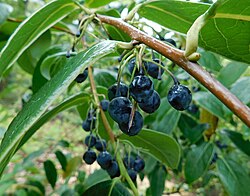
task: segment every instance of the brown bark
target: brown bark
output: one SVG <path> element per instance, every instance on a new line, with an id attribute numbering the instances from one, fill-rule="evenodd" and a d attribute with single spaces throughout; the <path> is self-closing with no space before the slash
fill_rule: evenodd
<path id="1" fill-rule="evenodd" d="M 101 22 L 114 26 L 118 28 L 129 35 L 132 39 L 143 43 L 149 47 L 160 53 L 171 60 L 186 71 L 204 86 L 220 100 L 224 104 L 236 115 L 250 128 L 250 109 L 245 105 L 233 94 L 219 82 L 219 81 L 212 77 L 210 73 L 209 73 L 196 63 L 190 61 L 184 56 L 184 52 L 180 50 L 174 48 L 152 37 L 132 26 L 120 19 L 112 17 L 101 15 L 97 15 Z"/>

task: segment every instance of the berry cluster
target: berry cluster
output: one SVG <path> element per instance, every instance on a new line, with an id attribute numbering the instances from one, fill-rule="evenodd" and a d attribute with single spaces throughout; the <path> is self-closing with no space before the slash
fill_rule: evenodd
<path id="1" fill-rule="evenodd" d="M 83 122 L 82 124 L 82 128 L 86 131 L 87 131 L 87 132 L 92 130 L 95 129 L 96 119 L 96 110 L 93 110 L 93 109 L 89 111 L 87 117 Z"/>

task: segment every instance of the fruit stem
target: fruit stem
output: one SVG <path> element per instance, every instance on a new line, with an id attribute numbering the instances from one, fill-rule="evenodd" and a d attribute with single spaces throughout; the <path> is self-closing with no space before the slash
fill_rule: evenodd
<path id="1" fill-rule="evenodd" d="M 135 196 L 139 196 L 138 190 L 136 188 L 133 182 L 128 174 L 124 165 L 121 157 L 119 152 L 117 152 L 116 155 L 117 162 L 119 166 L 122 177 L 123 175 L 130 186 Z M 113 149 L 116 149 L 115 137 L 113 133 L 109 123 L 105 115 L 104 111 L 100 108 L 101 119 L 102 119 L 105 129 L 109 136 Z M 90 84 L 91 86 L 91 90 L 93 94 L 96 104 L 100 105 L 99 98 L 98 98 L 95 84 L 93 74 L 93 68 L 90 66 L 89 65 L 88 71 Z"/>

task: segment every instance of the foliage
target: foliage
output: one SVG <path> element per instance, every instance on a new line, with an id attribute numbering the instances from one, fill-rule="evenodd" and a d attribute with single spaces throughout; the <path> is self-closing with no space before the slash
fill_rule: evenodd
<path id="1" fill-rule="evenodd" d="M 208 71 L 246 105 L 250 107 L 250 74 L 249 65 L 250 19 L 249 2 L 244 0 L 233 1 L 219 0 L 213 4 L 209 1 L 194 2 L 170 0 L 140 1 L 128 0 L 120 2 L 111 0 L 100 1 L 96 0 L 76 1 L 71 0 L 39 1 L 7 1 L 0 2 L 0 78 L 0 114 L 0 195 L 46 195 L 50 194 L 69 195 L 97 195 L 101 192 L 106 195 L 138 195 L 138 190 L 145 195 L 157 195 L 187 192 L 195 194 L 206 194 L 212 190 L 217 194 L 242 195 L 250 195 L 249 184 L 250 180 L 249 176 L 250 136 L 249 128 L 236 118 L 228 108 L 194 79 L 167 58 L 140 43 L 136 44 L 131 42 L 131 38 L 120 29 L 111 25 L 100 22 L 98 14 L 119 18 L 123 17 L 128 23 L 158 39 L 174 48 L 184 50 L 192 45 L 202 55 L 198 63 Z M 152 114 L 148 114 L 133 101 L 129 118 L 128 132 L 133 124 L 135 109 L 143 116 L 144 126 L 137 136 L 129 136 L 123 132 L 119 123 L 114 122 L 111 115 L 99 106 L 100 100 L 108 99 L 109 87 L 119 80 L 129 86 L 137 72 L 137 67 L 154 81 L 150 88 L 158 92 L 161 99 L 161 105 Z M 89 166 L 82 161 L 82 156 L 89 148 L 83 142 L 88 133 L 81 130 L 81 124 L 89 118 L 92 110 L 97 112 L 91 117 L 95 124 L 91 133 L 107 141 L 107 150 L 118 164 L 121 176 L 113 178 L 96 164 Z M 168 101 L 167 95 L 170 88 L 180 83 L 188 87 L 192 94 L 192 102 L 186 110 L 182 111 L 175 110 Z M 142 157 L 145 162 L 145 167 L 135 182 L 130 179 L 128 166 L 122 159 L 126 157 Z M 149 64 L 155 59 L 160 60 L 155 64 L 160 74 L 164 69 L 164 74 L 155 78 L 149 72 Z M 88 68 L 88 79 L 79 85 L 75 79 Z M 139 185 L 148 179 L 151 185 L 143 189 Z M 130 61 L 134 56 L 136 60 L 131 72 Z M 165 181 L 173 182 L 175 186 L 165 186 Z M 194 32 L 191 36 L 188 32 Z"/>

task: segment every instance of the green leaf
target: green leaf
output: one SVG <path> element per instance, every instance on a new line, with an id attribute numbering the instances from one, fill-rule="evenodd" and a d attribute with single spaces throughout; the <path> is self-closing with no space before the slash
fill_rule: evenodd
<path id="1" fill-rule="evenodd" d="M 249 156 L 250 156 L 250 141 L 244 140 L 243 135 L 234 131 L 227 130 L 223 130 L 223 134 L 224 132 L 238 148 L 243 152 Z"/>
<path id="2" fill-rule="evenodd" d="M 105 23 L 105 28 L 106 28 L 109 34 L 113 40 L 123 41 L 127 42 L 131 41 L 131 38 L 125 33 L 121 30 L 113 26 L 106 24 Z"/>
<path id="3" fill-rule="evenodd" d="M 57 171 L 53 162 L 49 160 L 48 160 L 44 162 L 44 168 L 47 179 L 50 184 L 52 188 L 54 188 L 57 180 Z"/>
<path id="4" fill-rule="evenodd" d="M 244 104 L 246 104 L 250 103 L 250 77 L 244 77 L 240 78 L 237 82 L 232 85 L 231 92 L 237 96 Z"/>
<path id="5" fill-rule="evenodd" d="M 95 75 L 95 77 L 96 83 L 101 86 L 103 86 L 107 88 L 108 88 L 115 83 L 116 83 L 116 78 L 111 74 L 106 71 L 101 71 L 99 72 Z"/>
<path id="6" fill-rule="evenodd" d="M 60 163 L 63 170 L 66 171 L 67 164 L 67 160 L 66 156 L 61 152 L 63 151 L 57 150 L 55 153 L 57 158 Z"/>
<path id="7" fill-rule="evenodd" d="M 0 174 L 2 174 L 3 170 L 16 150 L 25 134 L 39 119 L 43 115 L 46 110 L 59 95 L 65 91 L 78 74 L 80 74 L 88 65 L 93 63 L 104 56 L 111 53 L 115 50 L 116 46 L 116 42 L 112 41 L 103 41 L 93 46 L 86 51 L 81 52 L 77 55 L 69 60 L 67 64 L 49 81 L 35 94 L 32 97 L 29 101 L 13 120 L 5 134 L 0 146 Z"/>
<path id="8" fill-rule="evenodd" d="M 201 55 L 201 57 L 199 61 L 197 62 L 201 65 L 209 69 L 210 71 L 215 72 L 219 72 L 222 67 L 220 64 L 219 60 L 218 59 L 215 54 L 212 53 L 207 51 L 199 51 Z"/>
<path id="9" fill-rule="evenodd" d="M 151 193 L 152 195 L 157 196 L 162 196 L 163 190 L 164 192 L 166 178 L 167 176 L 167 172 L 165 168 L 161 165 L 157 165 L 149 176 L 150 185 Z"/>
<path id="10" fill-rule="evenodd" d="M 53 1 L 49 3 L 37 11 L 24 21 L 16 30 L 12 35 L 3 49 L 2 48 L 0 59 L 0 78 L 6 69 L 10 67 L 31 44 L 36 40 L 47 30 L 59 21 L 76 9 L 76 5 L 70 0 L 61 0 L 59 1 Z"/>
<path id="11" fill-rule="evenodd" d="M 0 11 L 1 9 L 0 16 L 0 25 L 4 22 L 12 11 L 14 9 L 9 5 L 4 3 L 0 3 Z"/>
<path id="12" fill-rule="evenodd" d="M 195 100 L 199 105 L 207 110 L 211 113 L 220 118 L 227 120 L 228 117 L 231 116 L 231 111 L 230 113 L 229 109 L 225 108 L 222 102 L 215 97 L 215 96 L 208 92 L 196 92 L 193 96 L 193 100 Z"/>
<path id="13" fill-rule="evenodd" d="M 70 159 L 69 160 L 67 164 L 65 172 L 63 173 L 63 177 L 65 178 L 69 177 L 72 173 L 73 172 L 75 172 L 82 163 L 82 158 L 78 156 L 74 157 Z"/>
<path id="14" fill-rule="evenodd" d="M 177 168 L 180 160 L 180 152 L 181 154 L 180 148 L 178 144 L 173 138 L 168 135 L 151 130 L 147 129 L 142 129 L 138 135 L 131 137 L 128 136 L 124 134 L 120 136 L 120 139 L 129 141 L 135 145 L 136 147 L 140 147 L 146 150 L 151 155 L 164 164 L 172 168 Z"/>
<path id="15" fill-rule="evenodd" d="M 192 183 L 193 182 L 203 175 L 207 171 L 208 167 L 209 166 L 213 156 L 214 151 L 214 147 L 212 143 L 208 143 L 204 142 L 199 146 L 192 148 L 191 151 L 188 152 L 185 165 L 185 169 L 184 170 L 186 179 L 188 183 Z"/>
<path id="16" fill-rule="evenodd" d="M 248 67 L 247 65 L 242 63 L 236 62 L 231 62 L 225 67 L 224 67 L 221 69 L 217 78 L 224 86 L 228 87 L 232 85 L 246 70 Z"/>
<path id="17" fill-rule="evenodd" d="M 181 131 L 185 137 L 189 139 L 191 143 L 195 143 L 201 139 L 205 130 L 209 128 L 209 125 L 207 124 L 197 124 L 193 119 L 186 115 L 182 114 L 178 123 L 178 125 Z"/>
<path id="18" fill-rule="evenodd" d="M 124 185 L 116 181 L 108 180 L 107 181 L 101 182 L 93 186 L 86 190 L 83 194 L 83 196 L 90 196 L 88 195 L 95 196 L 100 196 L 100 192 L 102 195 L 119 196 L 129 196 L 131 195 L 127 189 Z"/>
<path id="19" fill-rule="evenodd" d="M 103 6 L 108 4 L 113 1 L 115 0 L 86 0 L 84 5 L 87 7 L 91 8 L 95 8 Z"/>
<path id="20" fill-rule="evenodd" d="M 245 171 L 241 164 L 234 162 L 236 161 L 230 160 L 218 159 L 216 163 L 217 169 L 218 169 L 219 177 L 227 192 L 232 196 L 244 195 L 245 196 L 250 195 L 250 185 L 249 187 L 250 178 L 247 171 Z"/>

